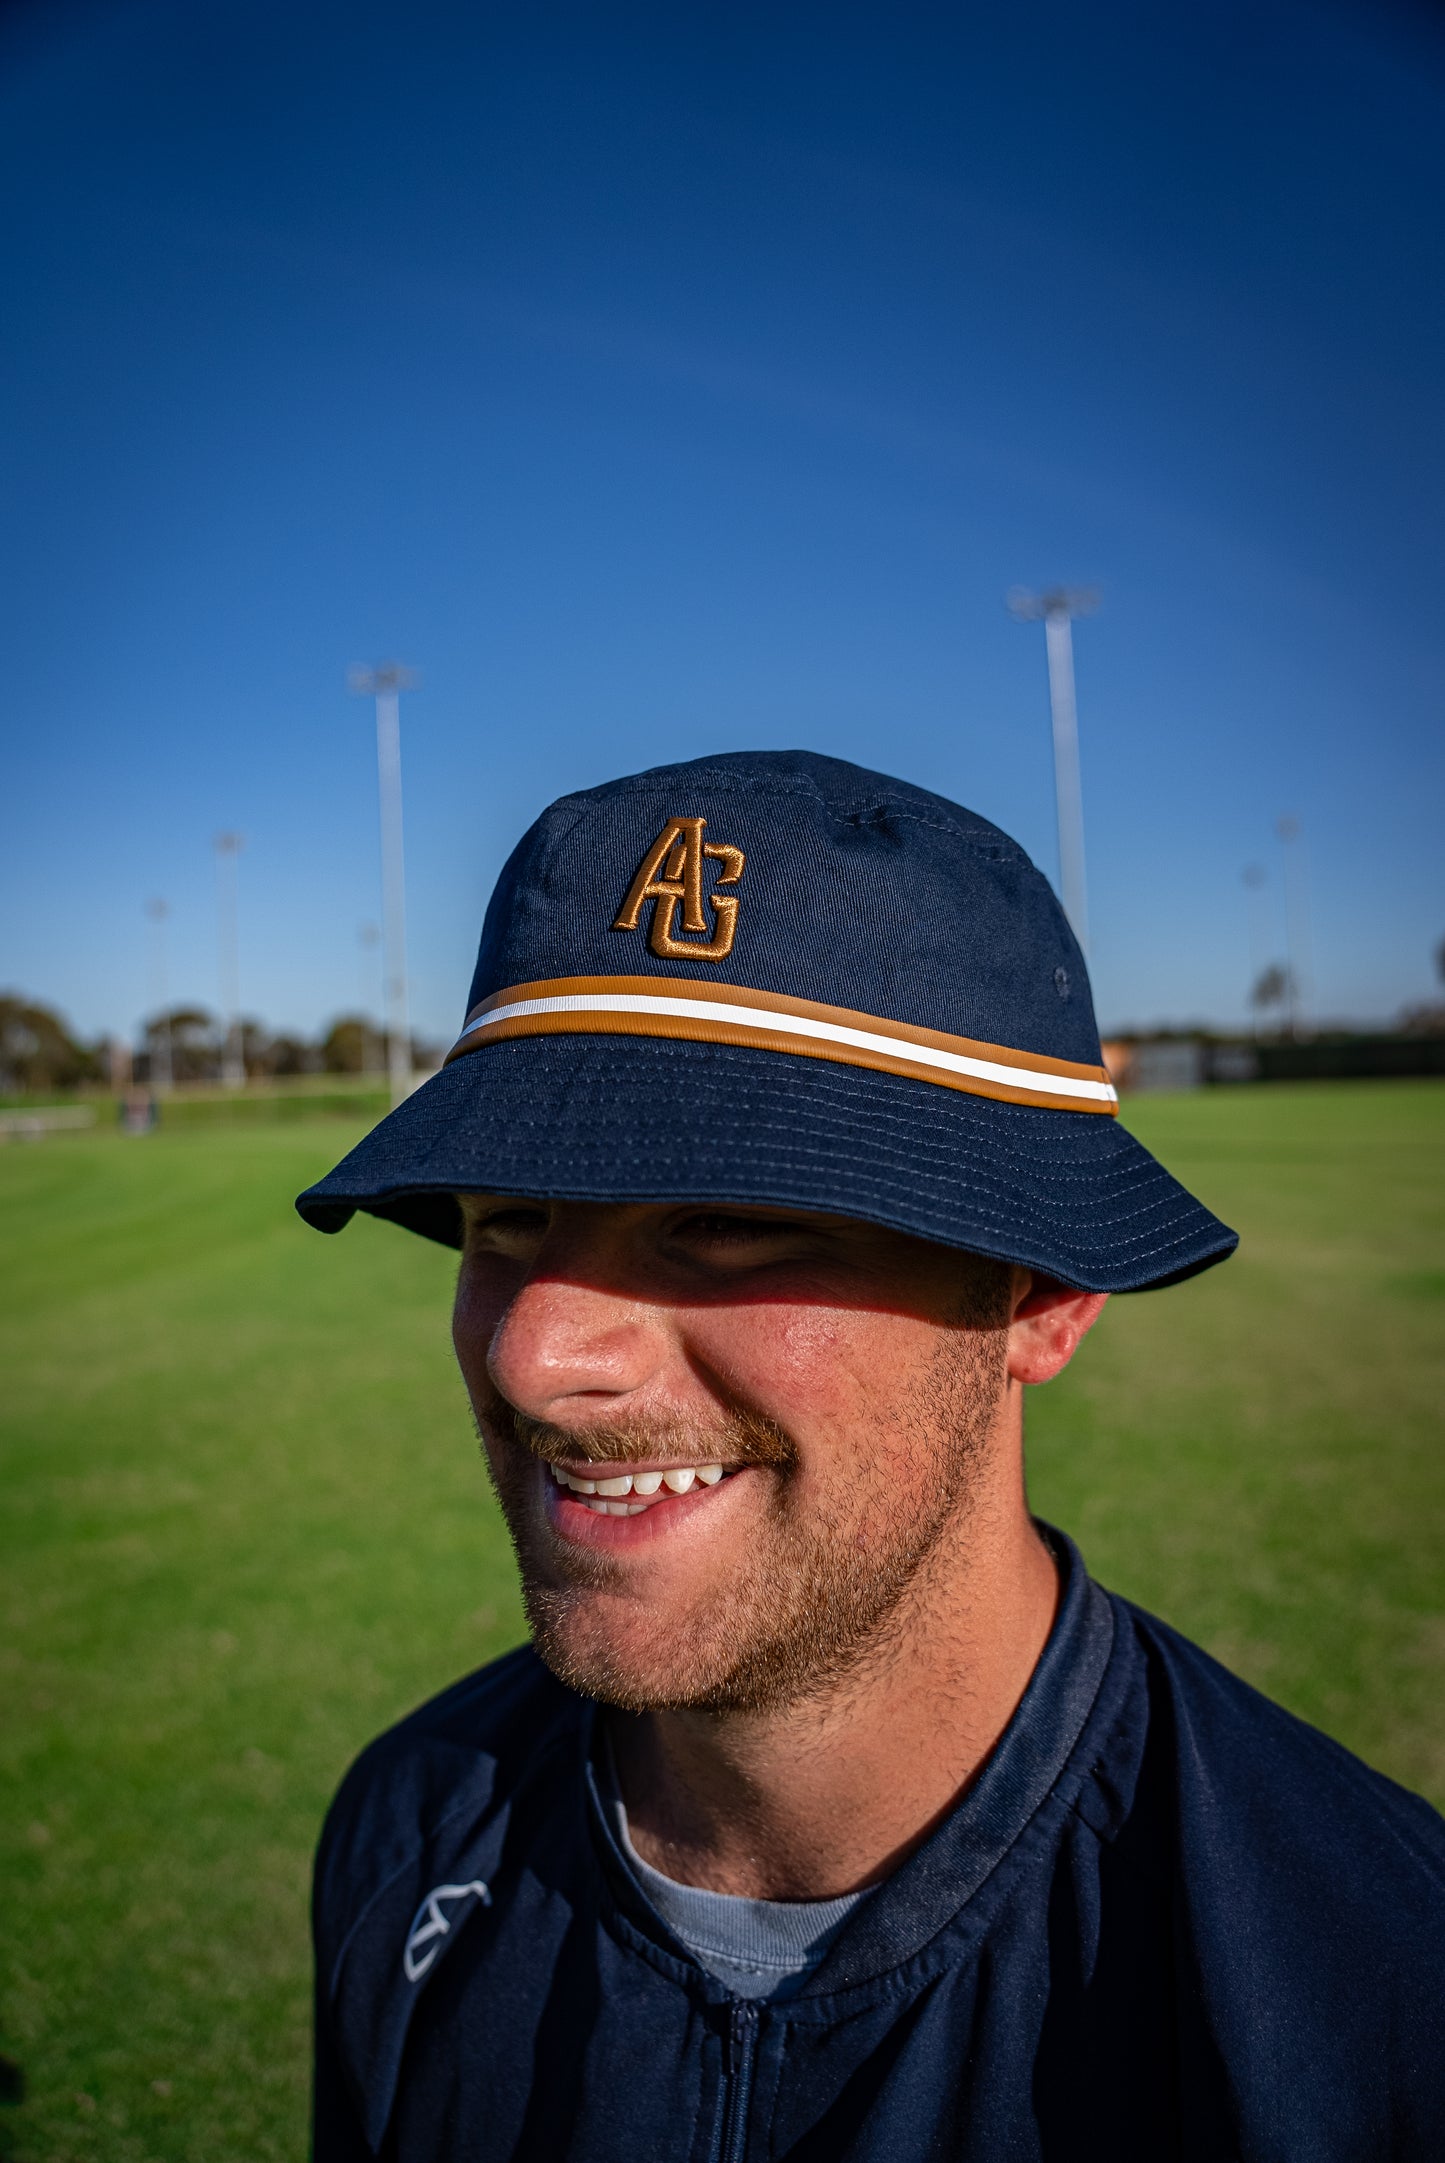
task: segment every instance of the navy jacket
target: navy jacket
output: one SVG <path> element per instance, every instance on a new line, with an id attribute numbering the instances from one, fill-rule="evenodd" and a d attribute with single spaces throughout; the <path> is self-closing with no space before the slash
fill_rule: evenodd
<path id="1" fill-rule="evenodd" d="M 1445 2151 L 1445 1823 L 1429 1808 L 1257 1694 L 1171 1630 L 1095 1585 L 1063 1541 L 1066 1583 L 1056 1627 L 1018 1711 L 984 1770 L 940 1829 L 854 1912 L 799 1996 L 780 2003 L 735 2001 L 673 1942 L 602 1835 L 587 1797 L 592 1711 L 524 1648 L 459 1684 L 371 1745 L 345 1781 L 323 1832 L 314 1893 L 318 1974 L 315 2154 L 319 2163 L 522 2163 L 912 2163 L 921 2158 L 1216 2163 L 1442 2163 Z"/>

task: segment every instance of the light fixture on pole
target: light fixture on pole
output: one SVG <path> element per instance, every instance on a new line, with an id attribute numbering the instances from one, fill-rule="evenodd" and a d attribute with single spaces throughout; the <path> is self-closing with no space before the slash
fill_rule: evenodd
<path id="1" fill-rule="evenodd" d="M 157 896 L 146 903 L 146 915 L 154 927 L 152 954 L 152 994 L 156 1009 L 156 1020 L 149 1044 L 149 1078 L 152 1091 L 157 1094 L 169 1094 L 173 1080 L 171 1027 L 168 1003 L 165 925 L 170 912 L 168 902 Z"/>
<path id="2" fill-rule="evenodd" d="M 376 712 L 383 888 L 384 998 L 388 1048 L 388 1068 L 393 1105 L 399 1103 L 411 1092 L 412 1076 L 405 952 L 405 901 L 399 729 L 399 693 L 416 683 L 412 671 L 388 661 L 370 668 L 354 667 L 347 678 L 354 693 L 374 698 Z"/>
<path id="3" fill-rule="evenodd" d="M 239 1009 L 238 912 L 238 856 L 244 844 L 239 832 L 222 832 L 214 840 L 217 876 L 219 980 L 224 1031 L 221 1080 L 225 1088 L 243 1088 L 245 1080 L 244 1052 Z"/>
<path id="4" fill-rule="evenodd" d="M 1010 611 L 1018 620 L 1044 622 L 1050 686 L 1061 902 L 1080 947 L 1087 959 L 1088 933 L 1082 803 L 1071 627 L 1073 617 L 1094 612 L 1099 599 L 1094 589 L 1050 588 L 1038 593 L 1016 586 L 1005 597 Z"/>

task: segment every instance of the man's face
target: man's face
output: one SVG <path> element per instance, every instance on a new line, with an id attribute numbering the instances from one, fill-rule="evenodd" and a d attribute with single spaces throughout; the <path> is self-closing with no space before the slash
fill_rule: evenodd
<path id="1" fill-rule="evenodd" d="M 466 1241 L 455 1306 L 454 1341 L 519 1558 L 529 1618 L 542 1656 L 574 1688 L 623 1708 L 758 1709 L 795 1700 L 842 1674 L 886 1636 L 883 1626 L 958 1530 L 978 1492 L 1004 1387 L 1011 1272 L 899 1234 L 828 1216 L 714 1207 L 551 1203 L 465 1196 Z"/>

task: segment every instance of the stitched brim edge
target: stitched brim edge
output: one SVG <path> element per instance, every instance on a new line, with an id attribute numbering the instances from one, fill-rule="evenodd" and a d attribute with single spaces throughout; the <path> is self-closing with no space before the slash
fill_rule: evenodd
<path id="1" fill-rule="evenodd" d="M 629 1038 L 550 1037 L 497 1044 L 441 1070 L 379 1123 L 330 1173 L 296 1200 L 300 1215 L 317 1230 L 339 1232 L 358 1209 L 450 1246 L 460 1242 L 456 1192 L 489 1191 L 539 1198 L 626 1202 L 694 1201 L 804 1208 L 880 1224 L 965 1251 L 1016 1262 L 1084 1290 L 1123 1291 L 1162 1288 L 1227 1258 L 1238 1237 L 1180 1184 L 1119 1121 L 1099 1115 L 1011 1105 L 886 1075 L 767 1051 Z"/>

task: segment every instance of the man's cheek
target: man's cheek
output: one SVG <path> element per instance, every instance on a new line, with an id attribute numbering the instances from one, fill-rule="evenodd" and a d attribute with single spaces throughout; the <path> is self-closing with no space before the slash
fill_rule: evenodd
<path id="1" fill-rule="evenodd" d="M 485 1373 L 489 1348 L 505 1313 L 513 1288 L 507 1268 L 496 1258 L 469 1253 L 464 1256 L 460 1266 L 452 1312 L 452 1339 L 458 1361 L 469 1383 L 480 1387 Z"/>
<path id="2" fill-rule="evenodd" d="M 750 1353 L 745 1370 L 736 1359 L 737 1335 L 712 1365 L 754 1405 L 791 1433 L 800 1423 L 825 1428 L 855 1419 L 866 1374 L 872 1364 L 870 1333 L 848 1328 L 848 1317 L 820 1307 L 752 1309 L 746 1339 Z M 760 1326 L 759 1316 L 766 1316 L 768 1326 Z"/>
<path id="3" fill-rule="evenodd" d="M 471 1387 L 472 1371 L 479 1331 L 474 1290 L 470 1282 L 468 1268 L 464 1262 L 452 1309 L 451 1332 L 454 1351 L 464 1377 Z"/>
<path id="4" fill-rule="evenodd" d="M 538 1579 L 548 1574 L 543 1561 L 545 1551 L 551 1544 L 546 1535 L 545 1503 L 531 1463 L 512 1449 L 487 1447 L 484 1439 L 484 1460 L 502 1515 L 514 1544 L 524 1578 Z"/>
<path id="5" fill-rule="evenodd" d="M 495 1316 L 475 1292 L 460 1285 L 456 1289 L 456 1303 L 452 1308 L 452 1349 L 479 1418 L 495 1395 L 487 1369 L 487 1353 L 495 1327 Z"/>

